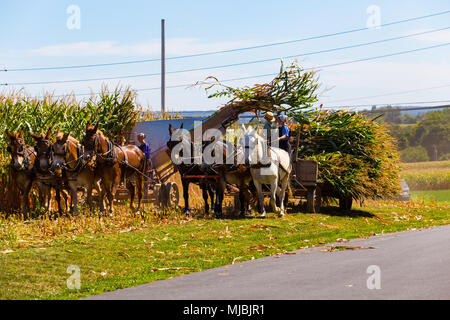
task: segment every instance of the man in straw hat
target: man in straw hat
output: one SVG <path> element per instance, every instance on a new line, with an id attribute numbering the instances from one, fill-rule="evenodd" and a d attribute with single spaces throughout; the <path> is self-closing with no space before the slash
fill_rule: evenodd
<path id="1" fill-rule="evenodd" d="M 270 152 L 270 148 L 272 140 L 272 139 L 276 137 L 272 137 L 272 133 L 277 131 L 272 131 L 279 129 L 277 128 L 276 119 L 272 112 L 267 112 L 264 116 L 266 122 L 263 128 L 264 130 L 265 135 L 267 143 L 267 156 L 269 157 L 271 156 Z"/>
<path id="2" fill-rule="evenodd" d="M 286 123 L 287 121 L 287 116 L 285 115 L 281 115 L 278 117 L 279 129 L 279 139 L 278 137 L 279 143 L 279 147 L 282 149 L 286 151 L 291 155 L 291 146 L 289 141 L 290 137 L 290 130 Z"/>
<path id="3" fill-rule="evenodd" d="M 146 136 L 144 133 L 140 133 L 137 135 L 137 139 L 140 144 L 138 147 L 142 150 L 146 158 L 146 164 L 144 172 L 148 175 L 148 174 L 151 169 L 152 165 L 150 155 L 151 157 L 151 151 L 150 147 L 146 142 L 145 140 Z M 148 178 L 146 177 L 145 178 L 145 183 L 146 181 L 148 185 Z M 151 172 L 152 176 L 152 180 L 153 178 L 153 172 Z"/>

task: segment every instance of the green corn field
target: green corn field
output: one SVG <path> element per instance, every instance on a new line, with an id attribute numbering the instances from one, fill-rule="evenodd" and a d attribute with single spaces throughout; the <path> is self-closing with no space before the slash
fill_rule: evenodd
<path id="1" fill-rule="evenodd" d="M 31 145 L 35 144 L 28 132 L 36 133 L 46 132 L 48 128 L 52 128 L 54 134 L 58 129 L 64 132 L 70 132 L 72 136 L 79 140 L 83 137 L 87 123 L 95 124 L 98 120 L 100 129 L 108 137 L 114 140 L 125 132 L 130 132 L 138 121 L 177 118 L 177 114 L 166 113 L 162 115 L 143 109 L 136 101 L 136 92 L 128 87 L 124 88 L 118 87 L 111 91 L 104 87 L 99 95 L 94 95 L 85 101 L 80 101 L 71 95 L 56 97 L 50 94 L 38 99 L 29 96 L 23 91 L 15 91 L 0 95 L 0 212 L 10 212 L 18 210 L 20 201 L 19 192 L 9 177 L 9 169 L 10 155 L 6 150 L 9 140 L 5 133 L 5 128 L 11 132 L 19 131 L 23 128 L 25 132 L 24 137 L 26 144 Z"/>

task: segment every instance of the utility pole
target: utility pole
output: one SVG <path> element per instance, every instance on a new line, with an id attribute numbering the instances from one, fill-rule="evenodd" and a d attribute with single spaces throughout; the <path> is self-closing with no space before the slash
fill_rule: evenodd
<path id="1" fill-rule="evenodd" d="M 165 20 L 161 18 L 161 113 L 162 115 L 165 111 Z"/>

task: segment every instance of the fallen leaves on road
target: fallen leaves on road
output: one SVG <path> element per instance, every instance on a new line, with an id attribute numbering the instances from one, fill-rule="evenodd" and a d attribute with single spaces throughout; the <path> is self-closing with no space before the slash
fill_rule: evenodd
<path id="1" fill-rule="evenodd" d="M 344 238 L 339 238 L 335 241 L 338 242 L 348 242 L 350 241 Z"/>
<path id="2" fill-rule="evenodd" d="M 296 255 L 296 252 L 290 252 L 284 251 L 286 252 L 279 252 L 274 254 L 273 256 L 276 258 L 278 258 L 283 255 Z"/>
<path id="3" fill-rule="evenodd" d="M 324 249 L 318 251 L 323 252 L 329 252 L 346 250 L 350 250 L 365 249 L 375 249 L 375 247 L 369 246 L 370 247 L 362 246 L 331 246 L 331 247 Z"/>

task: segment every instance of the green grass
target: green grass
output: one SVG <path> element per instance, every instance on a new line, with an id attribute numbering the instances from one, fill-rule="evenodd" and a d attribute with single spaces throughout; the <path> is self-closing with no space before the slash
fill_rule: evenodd
<path id="1" fill-rule="evenodd" d="M 275 254 L 282 254 L 294 250 L 332 242 L 339 238 L 349 239 L 377 234 L 450 223 L 450 206 L 429 202 L 422 204 L 410 202 L 371 202 L 362 208 L 357 208 L 349 214 L 338 213 L 337 208 L 325 208 L 322 214 L 289 214 L 283 219 L 271 215 L 266 219 L 227 219 L 221 220 L 202 218 L 186 220 L 180 219 L 149 223 L 141 228 L 129 229 L 108 233 L 104 231 L 66 234 L 34 241 L 36 235 L 16 231 L 13 225 L 0 230 L 1 250 L 10 249 L 12 253 L 0 253 L 0 299 L 74 299 L 188 273 Z M 81 270 L 81 290 L 68 290 L 65 283 L 70 275 L 66 272 L 68 265 L 78 265 Z M 158 271 L 154 269 L 179 267 L 189 269 Z"/>
<path id="2" fill-rule="evenodd" d="M 450 189 L 446 190 L 440 190 L 418 191 L 411 191 L 411 197 L 413 201 L 419 202 L 423 201 L 424 202 L 430 202 L 446 203 L 450 204 Z"/>

